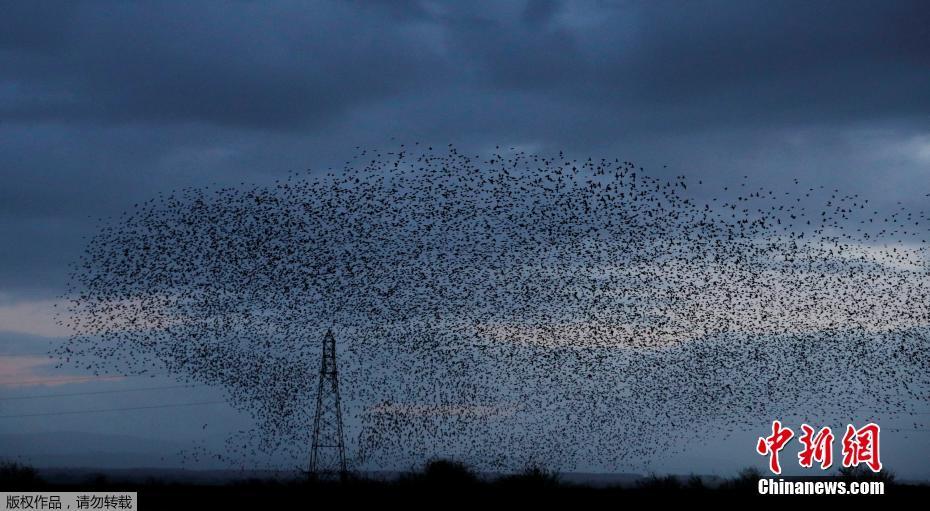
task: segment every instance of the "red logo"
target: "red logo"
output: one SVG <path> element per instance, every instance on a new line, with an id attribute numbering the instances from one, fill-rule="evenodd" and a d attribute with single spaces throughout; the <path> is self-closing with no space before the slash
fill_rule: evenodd
<path id="1" fill-rule="evenodd" d="M 842 440 L 842 466 L 853 467 L 864 464 L 874 472 L 879 472 L 882 468 L 879 452 L 880 427 L 876 424 L 870 423 L 857 430 L 853 425 L 848 425 Z M 834 436 L 830 427 L 824 427 L 818 430 L 808 424 L 801 424 L 802 433 L 798 440 L 803 446 L 798 455 L 799 466 L 807 468 L 813 467 L 815 462 L 819 463 L 821 470 L 826 470 L 833 465 L 833 446 Z M 772 424 L 772 432 L 770 436 L 758 438 L 756 450 L 759 454 L 769 456 L 769 469 L 775 474 L 781 474 L 780 452 L 794 436 L 794 432 L 788 427 L 783 427 L 780 421 L 774 420 Z"/>
<path id="2" fill-rule="evenodd" d="M 757 445 L 756 451 L 762 455 L 770 455 L 769 463 L 771 471 L 776 474 L 781 474 L 781 469 L 779 459 L 779 453 L 784 447 L 787 442 L 794 436 L 794 432 L 789 428 L 782 428 L 781 424 L 778 420 L 774 420 L 772 427 L 772 435 L 768 437 L 759 437 Z"/>
<path id="3" fill-rule="evenodd" d="M 818 461 L 822 470 L 828 469 L 833 464 L 833 458 L 832 454 L 834 435 L 829 427 L 823 427 L 815 436 L 813 427 L 803 423 L 801 427 L 803 434 L 799 439 L 805 448 L 798 455 L 800 466 L 808 468 L 812 467 L 814 461 Z"/>
<path id="4" fill-rule="evenodd" d="M 879 455 L 879 443 L 880 427 L 876 424 L 870 423 L 865 426 L 857 430 L 852 425 L 848 425 L 847 429 L 842 441 L 843 447 L 843 467 L 853 467 L 858 465 L 864 463 L 874 472 L 879 472 L 882 467 Z"/>

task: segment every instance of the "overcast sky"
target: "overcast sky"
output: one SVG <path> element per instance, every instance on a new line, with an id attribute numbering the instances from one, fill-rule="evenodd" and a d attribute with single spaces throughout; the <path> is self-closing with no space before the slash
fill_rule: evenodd
<path id="1" fill-rule="evenodd" d="M 930 187 L 930 3 L 924 1 L 532 2 L 393 2 L 81 2 L 0 1 L 0 344 L 0 381 L 47 377 L 54 372 L 29 356 L 65 333 L 51 321 L 51 304 L 67 282 L 67 265 L 75 260 L 100 219 L 117 214 L 163 190 L 211 184 L 261 183 L 300 169 L 323 170 L 350 157 L 355 146 L 393 147 L 401 143 L 452 144 L 477 153 L 500 144 L 544 152 L 566 151 L 571 157 L 606 156 L 637 162 L 653 174 L 684 175 L 720 183 L 743 175 L 768 186 L 799 176 L 812 183 L 841 184 L 848 191 L 866 191 L 877 201 L 925 202 Z M 47 423 L 0 422 L 0 432 L 54 431 Z M 87 421 L 55 426 L 90 432 L 95 426 Z M 56 385 L 57 392 L 87 385 Z M 2 411 L 24 409 L 0 402 Z M 1 392 L 36 391 L 9 387 Z"/>

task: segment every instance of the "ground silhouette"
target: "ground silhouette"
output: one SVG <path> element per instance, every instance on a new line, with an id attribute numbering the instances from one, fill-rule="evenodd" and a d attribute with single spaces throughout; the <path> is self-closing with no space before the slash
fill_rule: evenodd
<path id="1" fill-rule="evenodd" d="M 381 479 L 349 474 L 339 480 L 312 480 L 303 478 L 288 480 L 254 478 L 227 484 L 188 484 L 151 479 L 142 483 L 129 483 L 99 475 L 90 477 L 86 482 L 61 484 L 43 480 L 35 469 L 18 463 L 7 463 L 0 466 L 0 491 L 136 491 L 142 509 L 219 508 L 258 509 L 317 505 L 321 502 L 374 503 L 402 502 L 441 505 L 473 501 L 514 502 L 518 501 L 577 502 L 593 499 L 615 499 L 619 503 L 630 499 L 705 498 L 712 499 L 759 498 L 757 487 L 761 472 L 748 468 L 735 477 L 712 483 L 699 476 L 652 475 L 632 484 L 599 486 L 567 482 L 557 473 L 538 466 L 527 467 L 523 472 L 492 477 L 475 472 L 463 463 L 444 459 L 434 459 L 419 468 L 390 479 Z M 816 478 L 782 478 L 786 480 L 827 480 L 852 481 L 879 480 L 885 482 L 885 495 L 910 498 L 930 495 L 930 485 L 901 483 L 889 472 L 873 473 L 861 470 L 843 469 L 835 476 Z"/>

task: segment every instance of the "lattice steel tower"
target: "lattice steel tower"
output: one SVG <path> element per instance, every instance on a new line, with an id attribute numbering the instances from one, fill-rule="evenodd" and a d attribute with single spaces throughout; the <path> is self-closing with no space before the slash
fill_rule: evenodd
<path id="1" fill-rule="evenodd" d="M 315 414 L 309 470 L 311 477 L 324 477 L 343 476 L 347 470 L 346 466 L 345 449 L 336 359 L 336 347 L 335 338 L 331 330 L 328 330 L 323 339 L 321 363 Z"/>

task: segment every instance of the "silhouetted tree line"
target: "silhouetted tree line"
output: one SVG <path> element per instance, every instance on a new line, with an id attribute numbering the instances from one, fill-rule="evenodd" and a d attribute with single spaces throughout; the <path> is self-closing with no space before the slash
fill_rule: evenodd
<path id="1" fill-rule="evenodd" d="M 427 463 L 418 470 L 412 470 L 390 479 L 381 479 L 358 474 L 349 474 L 339 480 L 281 479 L 250 479 L 221 484 L 189 484 L 151 479 L 141 483 L 112 480 L 101 474 L 90 476 L 85 482 L 64 484 L 45 481 L 37 470 L 21 463 L 9 462 L 0 464 L 0 491 L 138 491 L 140 504 L 145 509 L 174 509 L 198 505 L 256 509 L 271 505 L 306 505 L 323 498 L 342 498 L 348 501 L 400 498 L 414 498 L 419 502 L 445 503 L 476 498 L 509 499 L 546 499 L 598 497 L 709 497 L 750 496 L 757 495 L 758 480 L 765 475 L 753 468 L 743 470 L 736 477 L 711 483 L 699 476 L 650 475 L 631 484 L 595 486 L 565 481 L 558 473 L 539 466 L 529 466 L 521 473 L 493 476 L 477 473 L 464 463 L 438 458 Z M 847 482 L 871 480 L 885 481 L 886 495 L 925 495 L 930 489 L 929 485 L 900 483 L 888 470 L 877 473 L 860 469 L 843 469 L 833 477 Z"/>

